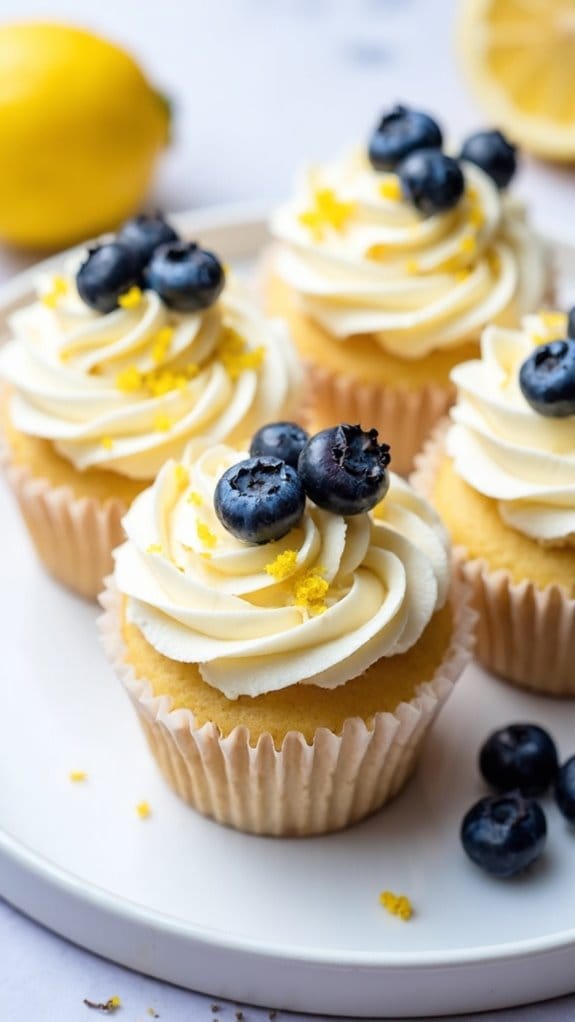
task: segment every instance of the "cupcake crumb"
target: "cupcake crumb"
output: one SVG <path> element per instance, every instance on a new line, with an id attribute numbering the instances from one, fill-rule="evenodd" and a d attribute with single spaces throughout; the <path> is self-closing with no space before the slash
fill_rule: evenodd
<path id="1" fill-rule="evenodd" d="M 407 896 L 403 895 L 397 895 L 391 891 L 386 890 L 380 893 L 379 902 L 389 913 L 398 917 L 404 921 L 409 921 L 413 914 L 413 908 L 411 902 Z"/>

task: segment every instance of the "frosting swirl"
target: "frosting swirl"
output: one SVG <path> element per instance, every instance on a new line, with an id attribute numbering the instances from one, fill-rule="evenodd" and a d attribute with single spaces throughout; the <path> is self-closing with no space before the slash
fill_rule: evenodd
<path id="1" fill-rule="evenodd" d="M 566 316 L 560 313 L 543 313 L 524 318 L 522 331 L 513 331 L 492 327 L 486 328 L 481 341 L 481 359 L 459 364 L 450 375 L 458 389 L 458 400 L 451 412 L 453 423 L 448 433 L 447 449 L 454 462 L 455 471 L 474 489 L 498 502 L 499 513 L 504 521 L 519 531 L 541 542 L 553 544 L 575 543 L 575 416 L 553 418 L 541 416 L 530 407 L 521 392 L 518 380 L 520 366 L 537 345 L 566 335 Z"/>
<path id="2" fill-rule="evenodd" d="M 545 283 L 542 255 L 527 226 L 524 208 L 514 199 L 499 192 L 489 177 L 472 163 L 463 163 L 465 195 L 455 208 L 426 218 L 401 197 L 398 176 L 374 171 L 363 153 L 357 152 L 346 159 L 308 172 L 301 181 L 295 198 L 272 216 L 271 231 L 283 244 L 277 258 L 277 273 L 295 292 L 302 309 L 340 342 L 359 334 L 371 334 L 387 352 L 405 359 L 417 359 L 437 349 L 450 348 L 477 337 L 484 324 L 512 313 L 514 319 L 541 304 Z"/>
<path id="3" fill-rule="evenodd" d="M 198 452 L 213 442 L 228 442 L 241 447 L 263 421 L 275 420 L 288 412 L 298 378 L 295 356 L 285 325 L 264 319 L 235 280 L 228 280 L 219 300 L 210 308 L 193 313 L 174 313 L 153 290 L 128 292 L 124 305 L 105 315 L 93 311 L 79 298 L 74 281 L 80 260 L 76 257 L 66 266 L 63 275 L 39 279 L 39 300 L 13 314 L 10 322 L 14 337 L 0 350 L 0 375 L 12 385 L 11 417 L 16 430 L 51 440 L 58 452 L 80 470 L 98 466 L 137 479 L 152 479 L 167 458 L 180 456 L 186 444 Z"/>
<path id="4" fill-rule="evenodd" d="M 418 640 L 435 610 L 445 602 L 449 576 L 447 541 L 439 519 L 428 504 L 392 473 L 389 493 L 373 513 L 344 518 L 322 510 L 308 501 L 301 523 L 280 540 L 261 546 L 243 544 L 223 529 L 213 507 L 213 491 L 222 472 L 245 456 L 219 445 L 189 463 L 168 462 L 151 487 L 138 496 L 124 520 L 128 541 L 116 551 L 115 577 L 119 590 L 128 597 L 127 616 L 159 652 L 174 660 L 198 663 L 203 679 L 230 699 L 278 690 L 300 682 L 333 689 L 361 673 L 377 660 L 407 650 Z"/>

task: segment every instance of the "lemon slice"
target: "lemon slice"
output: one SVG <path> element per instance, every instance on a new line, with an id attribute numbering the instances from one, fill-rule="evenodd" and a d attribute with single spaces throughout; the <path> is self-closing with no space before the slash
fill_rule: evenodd
<path id="1" fill-rule="evenodd" d="M 489 115 L 511 138 L 527 150 L 544 157 L 560 161 L 575 160 L 575 0 L 461 0 L 456 42 L 464 70 L 479 101 Z"/>

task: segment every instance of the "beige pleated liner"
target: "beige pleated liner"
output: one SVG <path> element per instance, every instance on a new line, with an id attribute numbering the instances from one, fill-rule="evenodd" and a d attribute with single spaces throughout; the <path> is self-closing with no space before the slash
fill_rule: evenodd
<path id="1" fill-rule="evenodd" d="M 455 397 L 454 387 L 430 383 L 419 389 L 412 390 L 362 382 L 306 361 L 306 419 L 314 426 L 314 408 L 323 425 L 332 425 L 343 421 L 361 424 L 364 429 L 376 427 L 381 435 L 379 439 L 391 445 L 391 469 L 404 476 L 412 470 L 415 456 L 420 450 L 438 422 L 445 416 Z"/>
<path id="2" fill-rule="evenodd" d="M 92 497 L 76 498 L 69 486 L 54 487 L 48 480 L 34 476 L 26 466 L 10 464 L 3 451 L 7 478 L 16 498 L 39 557 L 49 572 L 60 582 L 84 597 L 95 600 L 102 588 L 103 581 L 113 568 L 112 551 L 123 539 L 122 518 L 128 509 L 121 500 L 114 498 L 103 503 Z"/>
<path id="3" fill-rule="evenodd" d="M 478 559 L 470 560 L 463 548 L 456 547 L 453 553 L 454 565 L 459 577 L 471 587 L 473 609 L 477 612 L 477 634 L 476 657 L 488 670 L 519 686 L 538 693 L 562 697 L 575 696 L 575 599 L 571 599 L 562 587 L 554 585 L 541 589 L 528 581 L 514 583 L 508 573 L 502 570 L 491 570 L 485 561 Z M 411 481 L 415 489 L 430 499 L 440 461 L 445 455 L 446 424 L 442 424 L 419 457 Z"/>
<path id="4" fill-rule="evenodd" d="M 430 681 L 421 685 L 416 699 L 400 704 L 395 712 L 378 713 L 369 729 L 360 718 L 347 719 L 341 735 L 319 728 L 311 744 L 298 732 L 288 732 L 278 752 L 270 734 L 261 734 L 255 746 L 250 745 L 248 730 L 242 725 L 223 738 L 214 723 L 197 727 L 192 710 L 172 710 L 170 697 L 155 697 L 149 680 L 138 678 L 125 658 L 126 648 L 121 635 L 121 597 L 110 578 L 100 600 L 106 610 L 99 623 L 103 645 L 138 714 L 152 753 L 168 783 L 180 797 L 201 813 L 245 832 L 275 835 L 314 835 L 341 829 L 376 811 L 400 790 L 412 772 L 426 732 L 471 656 L 474 622 L 467 589 L 457 581 L 451 595 L 454 618 L 453 638 L 444 661 Z"/>

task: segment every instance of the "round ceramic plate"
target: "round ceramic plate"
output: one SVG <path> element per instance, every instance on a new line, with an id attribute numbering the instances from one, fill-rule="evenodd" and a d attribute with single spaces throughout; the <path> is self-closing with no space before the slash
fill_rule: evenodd
<path id="1" fill-rule="evenodd" d="M 563 757 L 575 752 L 575 703 L 561 703 L 521 694 L 472 666 L 466 672 L 432 733 L 416 776 L 403 794 L 383 812 L 347 831 L 324 838 L 293 840 L 255 838 L 228 830 L 193 813 L 166 788 L 151 760 L 133 713 L 99 646 L 95 625 L 97 610 L 61 589 L 38 566 L 8 491 L 0 488 L 2 583 L 0 602 L 2 637 L 0 725 L 0 893 L 21 910 L 74 942 L 136 970 L 219 997 L 294 1010 L 342 1015 L 399 1017 L 474 1011 L 533 1001 L 575 991 L 575 837 L 548 799 L 549 840 L 543 862 L 531 874 L 507 883 L 487 878 L 464 857 L 459 844 L 459 824 L 467 807 L 485 792 L 476 768 L 478 745 L 492 728 L 514 720 L 537 720 L 555 735 Z M 246 269 L 265 239 L 264 219 L 246 210 L 183 217 L 183 228 Z M 377 900 L 385 887 L 409 895 L 416 911 L 409 924 L 387 914 Z M 0 294 L 0 316 L 29 297 L 33 275 L 27 271 Z M 568 279 L 575 281 L 575 254 L 564 248 L 559 254 Z M 142 820 L 135 809 L 145 799 L 152 813 Z M 87 772 L 83 784 L 69 780 L 74 769 Z"/>

